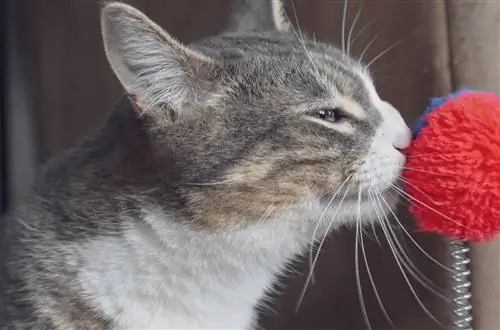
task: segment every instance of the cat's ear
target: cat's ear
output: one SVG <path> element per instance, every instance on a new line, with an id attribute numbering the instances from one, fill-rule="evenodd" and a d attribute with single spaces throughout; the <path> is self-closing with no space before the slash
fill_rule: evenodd
<path id="1" fill-rule="evenodd" d="M 197 100 L 203 92 L 202 72 L 206 72 L 206 68 L 212 64 L 212 60 L 182 45 L 138 10 L 126 4 L 112 2 L 104 5 L 101 12 L 101 28 L 106 55 L 113 70 L 127 92 L 133 95 L 139 106 L 145 110 L 154 109 L 159 110 L 166 107 L 177 115 L 182 115 L 181 110 L 186 109 L 186 104 Z"/>
<path id="2" fill-rule="evenodd" d="M 267 31 L 277 31 L 284 32 L 288 31 L 290 26 L 284 10 L 282 0 L 233 0 L 233 10 L 226 30 L 232 32 L 244 32 Z"/>

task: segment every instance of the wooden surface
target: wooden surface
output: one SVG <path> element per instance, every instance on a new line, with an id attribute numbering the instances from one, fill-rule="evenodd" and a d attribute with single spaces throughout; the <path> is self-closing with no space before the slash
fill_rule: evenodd
<path id="1" fill-rule="evenodd" d="M 17 11 L 24 52 L 34 88 L 40 153 L 40 161 L 68 146 L 99 123 L 121 93 L 117 80 L 113 77 L 105 59 L 100 38 L 97 0 L 17 0 Z M 430 96 L 443 94 L 450 89 L 449 56 L 446 45 L 447 40 L 445 7 L 443 1 L 366 0 L 353 35 L 360 33 L 351 52 L 359 55 L 370 41 L 377 37 L 364 56 L 369 61 L 393 44 L 398 44 L 373 64 L 381 94 L 395 104 L 409 121 L 413 121 L 420 113 Z M 288 330 L 311 329 L 359 330 L 366 329 L 361 312 L 354 270 L 354 237 L 351 231 L 334 234 L 328 242 L 315 272 L 317 281 L 310 288 L 299 311 L 295 312 L 298 296 L 304 284 L 305 276 L 295 276 L 284 281 L 288 286 L 272 306 L 276 313 L 265 312 L 264 323 L 267 329 L 284 329 Z M 372 275 L 382 300 L 398 330 L 427 330 L 442 329 L 424 311 L 410 290 L 386 243 L 379 245 L 371 239 L 364 239 Z M 223 27 L 230 8 L 230 0 L 137 0 L 128 2 L 136 5 L 178 38 L 185 42 L 217 32 Z M 322 41 L 341 42 L 342 1 L 318 0 L 295 0 L 296 18 L 290 3 L 287 9 L 292 22 Z M 381 311 L 364 266 L 361 266 L 363 295 L 368 309 L 373 330 L 390 329 Z M 407 242 L 413 255 L 413 262 L 432 280 L 444 288 L 447 275 L 429 261 L 411 242 Z M 419 298 L 435 317 L 446 323 L 445 315 L 449 306 L 421 287 L 415 280 L 410 280 Z M 438 239 L 425 235 L 415 235 L 418 242 L 431 254 L 442 257 L 443 246 Z M 355 15 L 359 1 L 352 1 L 348 11 L 348 28 Z M 296 267 L 304 274 L 309 270 L 304 262 Z M 406 212 L 400 212 L 402 221 L 408 222 Z"/>

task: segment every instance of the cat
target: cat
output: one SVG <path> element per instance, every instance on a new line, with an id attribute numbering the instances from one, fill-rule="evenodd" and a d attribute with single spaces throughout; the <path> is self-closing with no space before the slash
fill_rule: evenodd
<path id="1" fill-rule="evenodd" d="M 398 200 L 391 187 L 396 184 L 405 162 L 404 150 L 410 143 L 411 133 L 397 109 L 379 97 L 367 67 L 334 46 L 310 40 L 290 26 L 279 0 L 253 1 L 238 0 L 224 32 L 185 46 L 132 6 L 115 1 L 102 4 L 101 23 L 105 52 L 111 67 L 126 92 L 100 129 L 44 165 L 29 197 L 5 216 L 7 227 L 5 247 L 7 262 L 3 274 L 4 302 L 1 329 L 256 329 L 256 308 L 291 261 L 307 252 L 313 243 L 342 226 L 375 224 L 377 212 L 387 212 Z M 371 193 L 383 196 L 387 207 L 371 203 Z"/>

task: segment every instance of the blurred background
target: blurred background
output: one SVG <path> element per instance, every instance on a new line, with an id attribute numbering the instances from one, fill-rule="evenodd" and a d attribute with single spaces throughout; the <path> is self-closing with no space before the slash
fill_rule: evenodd
<path id="1" fill-rule="evenodd" d="M 28 190 L 38 166 L 54 154 L 68 147 L 99 124 L 123 92 L 107 64 L 102 45 L 99 27 L 99 0 L 1 0 L 3 17 L 2 38 L 0 137 L 0 204 L 4 212 L 10 205 L 19 201 Z M 345 16 L 345 34 L 351 33 L 353 56 L 361 56 L 372 65 L 380 93 L 400 110 L 409 123 L 418 117 L 430 97 L 443 94 L 462 84 L 495 91 L 500 91 L 500 38 L 498 34 L 500 4 L 496 1 L 429 1 L 379 0 L 349 1 L 344 12 L 344 1 L 318 0 L 285 0 L 287 13 L 292 23 L 317 40 L 340 44 L 343 18 Z M 322 251 L 314 278 L 298 311 L 297 305 L 309 268 L 306 262 L 296 264 L 297 273 L 283 279 L 279 292 L 262 312 L 262 324 L 265 329 L 314 329 L 357 330 L 368 329 L 361 306 L 365 305 L 372 329 L 434 330 L 448 328 L 450 304 L 422 285 L 424 276 L 442 292 L 447 293 L 448 274 L 413 244 L 413 239 L 428 253 L 439 260 L 444 261 L 445 245 L 438 238 L 425 234 L 416 234 L 409 240 L 401 230 L 397 232 L 412 264 L 421 272 L 419 282 L 409 273 L 404 277 L 388 243 L 379 232 L 380 243 L 366 236 L 364 242 L 370 273 L 360 256 L 360 284 L 363 300 L 357 287 L 354 248 L 354 233 L 347 229 L 332 236 Z M 179 39 L 185 43 L 222 31 L 231 8 L 231 0 L 130 0 L 124 1 L 136 6 Z M 476 329 L 487 330 L 500 329 L 498 318 L 500 307 L 497 295 L 486 302 L 478 300 L 479 312 L 489 314 L 477 318 Z M 405 224 L 412 221 L 402 206 L 398 216 Z M 476 262 L 479 269 L 483 254 L 478 247 Z M 491 289 L 476 287 L 485 297 Z M 496 247 L 488 246 L 483 249 L 491 252 Z M 490 279 L 500 278 L 489 271 Z"/>

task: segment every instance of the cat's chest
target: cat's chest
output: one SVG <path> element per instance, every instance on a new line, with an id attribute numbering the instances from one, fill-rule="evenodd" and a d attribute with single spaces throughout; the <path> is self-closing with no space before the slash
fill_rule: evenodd
<path id="1" fill-rule="evenodd" d="M 155 278 L 149 273 L 137 268 L 135 273 L 128 273 L 127 284 L 122 286 L 121 290 L 111 294 L 103 295 L 98 299 L 101 306 L 108 306 L 107 311 L 108 315 L 113 315 L 115 322 L 125 329 L 236 329 L 247 330 L 254 316 L 254 307 L 264 293 L 264 288 L 270 283 L 270 278 L 266 274 L 245 279 L 238 285 L 217 280 L 205 283 L 202 287 L 197 284 L 195 279 L 163 280 L 159 278 Z M 134 282 L 141 283 L 149 282 L 147 286 L 134 286 Z M 115 282 L 110 277 L 109 282 Z M 175 277 L 183 276 L 178 273 Z"/>
<path id="2" fill-rule="evenodd" d="M 154 300 L 140 290 L 131 294 L 130 300 L 122 305 L 122 310 L 115 321 L 126 329 L 196 329 L 230 329 L 247 330 L 254 316 L 254 307 L 258 299 L 256 292 L 262 294 L 266 279 L 264 278 L 237 288 L 239 287 L 226 287 L 216 284 L 208 290 L 179 288 L 159 290 Z M 177 292 L 177 299 L 172 299 L 173 292 Z"/>
<path id="3" fill-rule="evenodd" d="M 203 251 L 190 250 L 194 246 L 185 242 L 170 242 L 174 245 L 183 244 L 184 248 L 169 250 L 165 250 L 149 239 L 140 235 L 135 235 L 126 240 L 122 238 L 102 238 L 86 245 L 85 250 L 87 262 L 80 272 L 79 281 L 86 295 L 90 295 L 95 305 L 122 328 L 134 329 L 171 329 L 175 328 L 190 329 L 210 328 L 217 329 L 247 329 L 254 315 L 255 306 L 273 280 L 273 274 L 263 269 L 248 268 L 245 263 L 228 263 L 220 261 L 233 257 L 228 255 L 210 259 Z"/>

